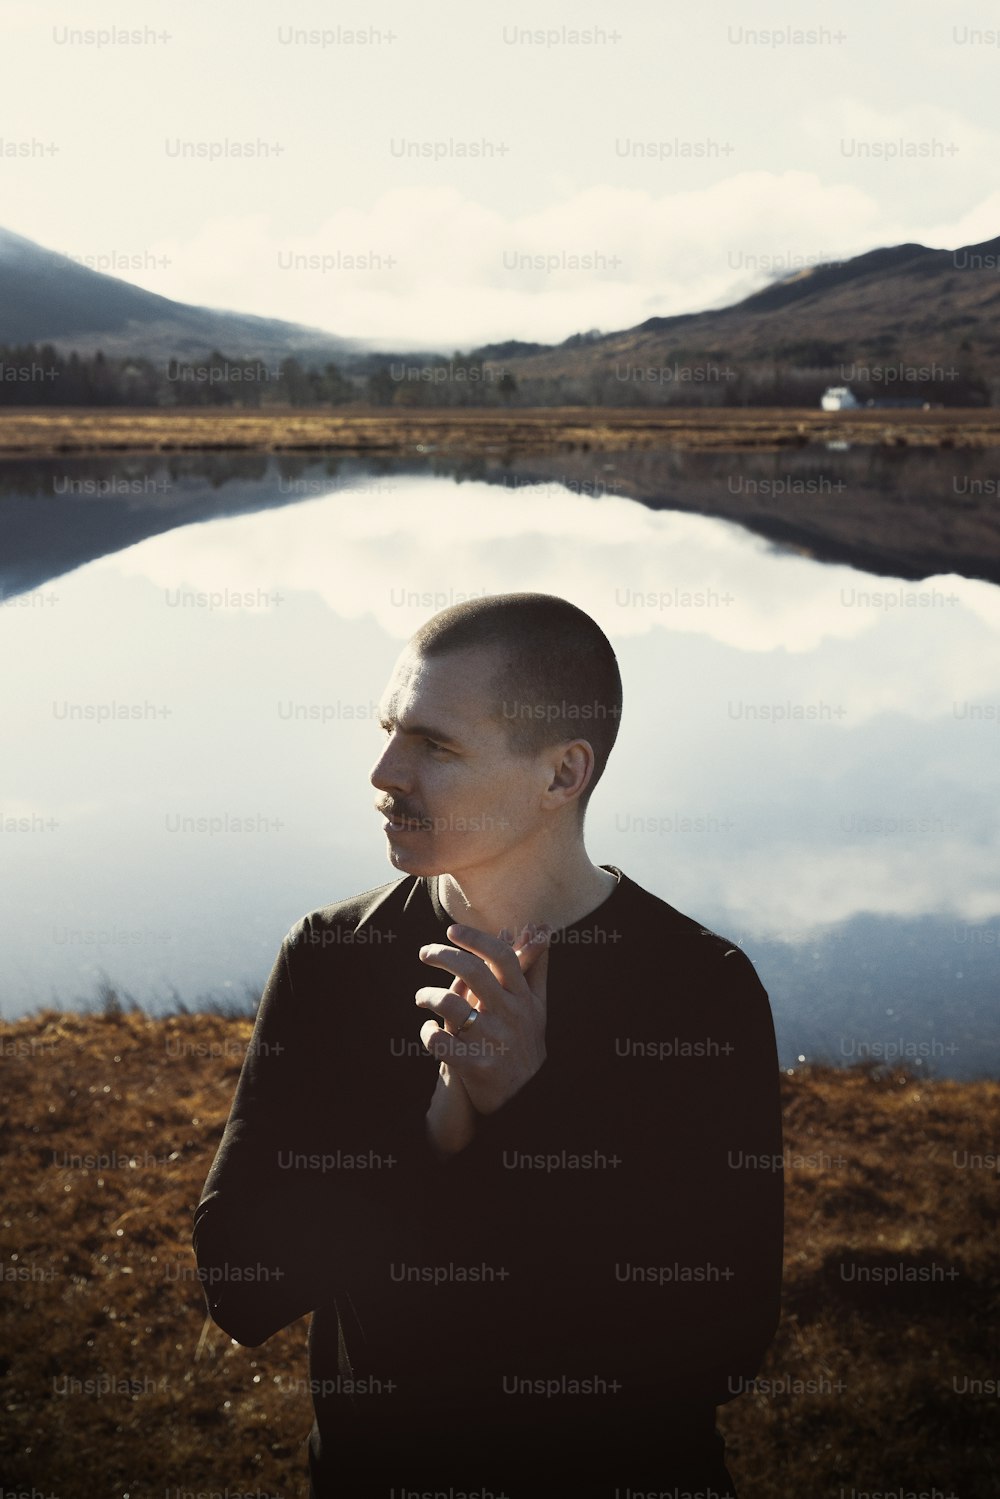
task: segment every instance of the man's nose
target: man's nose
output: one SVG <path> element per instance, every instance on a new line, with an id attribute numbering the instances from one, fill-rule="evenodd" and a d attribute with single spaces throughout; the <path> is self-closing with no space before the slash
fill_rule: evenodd
<path id="1" fill-rule="evenodd" d="M 370 773 L 370 781 L 373 786 L 381 791 L 406 790 L 408 785 L 409 777 L 406 767 L 406 759 L 394 739 L 389 739 Z"/>

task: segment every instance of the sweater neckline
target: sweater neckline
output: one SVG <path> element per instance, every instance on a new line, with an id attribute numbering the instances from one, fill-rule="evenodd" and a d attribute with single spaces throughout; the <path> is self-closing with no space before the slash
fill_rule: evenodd
<path id="1" fill-rule="evenodd" d="M 582 928 L 587 923 L 593 924 L 595 918 L 602 921 L 612 903 L 620 900 L 623 889 L 628 882 L 628 878 L 618 866 L 601 864 L 599 867 L 615 875 L 617 883 L 614 889 L 593 909 L 576 920 L 558 929 L 553 933 L 553 937 Z M 439 875 L 417 878 L 425 886 L 431 905 L 436 917 L 445 930 L 455 920 L 446 911 L 441 901 L 438 887 Z"/>

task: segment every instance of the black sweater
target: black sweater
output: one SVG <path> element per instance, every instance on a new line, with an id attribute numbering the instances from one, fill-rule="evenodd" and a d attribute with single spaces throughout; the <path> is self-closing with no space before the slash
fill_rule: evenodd
<path id="1" fill-rule="evenodd" d="M 417 988 L 451 980 L 417 958 L 421 944 L 448 939 L 435 878 L 406 877 L 304 916 L 286 936 L 265 989 L 226 1128 L 196 1212 L 193 1241 L 211 1315 L 236 1341 L 253 1347 L 310 1311 L 310 1382 L 316 1413 L 309 1460 L 318 1486 L 346 1453 L 404 1451 L 440 1421 L 489 1448 L 492 1433 L 516 1434 L 533 1421 L 599 1449 L 641 1441 L 654 1428 L 700 1432 L 754 1374 L 777 1326 L 782 1256 L 782 1150 L 777 1057 L 768 999 L 747 956 L 616 871 L 620 884 L 592 914 L 554 934 L 549 955 L 545 1063 L 506 1105 L 477 1121 L 477 1136 L 465 1150 L 441 1162 L 427 1143 L 424 1122 L 438 1068 L 418 1038 L 427 1014 L 413 1003 Z"/>

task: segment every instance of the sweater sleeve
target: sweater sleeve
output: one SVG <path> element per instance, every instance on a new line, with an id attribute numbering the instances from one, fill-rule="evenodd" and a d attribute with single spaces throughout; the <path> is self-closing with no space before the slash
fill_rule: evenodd
<path id="1" fill-rule="evenodd" d="M 332 1029 L 328 1018 L 331 1002 L 329 970 L 320 985 L 310 959 L 308 917 L 285 937 L 264 990 L 227 1123 L 194 1216 L 193 1244 L 210 1316 L 241 1345 L 256 1346 L 321 1303 L 331 1301 L 339 1285 L 363 1278 L 367 1266 L 401 1252 L 416 1233 L 421 1176 L 431 1165 L 422 1132 L 392 1129 L 392 1110 L 381 1103 L 387 1126 L 372 1125 L 351 1060 L 336 1054 L 350 1044 L 350 1021 Z M 345 985 L 350 982 L 350 964 L 338 956 Z"/>

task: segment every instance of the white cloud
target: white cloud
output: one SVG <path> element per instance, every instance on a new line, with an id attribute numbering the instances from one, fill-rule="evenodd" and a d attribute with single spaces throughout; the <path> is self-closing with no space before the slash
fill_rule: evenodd
<path id="1" fill-rule="evenodd" d="M 159 238 L 151 252 L 171 257 L 171 272 L 152 271 L 141 284 L 195 303 L 270 314 L 401 347 L 456 347 L 511 337 L 555 342 L 582 328 L 625 328 L 651 316 L 687 312 L 733 300 L 764 281 L 770 269 L 846 256 L 904 236 L 903 225 L 886 224 L 876 197 L 848 183 L 825 184 L 815 172 L 743 172 L 706 187 L 661 194 L 600 183 L 534 212 L 507 216 L 448 187 L 392 189 L 366 209 L 340 208 L 307 231 L 287 233 L 265 212 L 208 219 L 193 236 Z M 343 256 L 367 256 L 374 270 L 343 269 Z M 549 256 L 543 269 L 527 268 L 523 257 Z"/>
<path id="2" fill-rule="evenodd" d="M 521 589 L 563 593 L 594 614 L 614 639 L 663 630 L 704 638 L 737 651 L 797 658 L 825 650 L 815 695 L 850 705 L 852 724 L 891 710 L 922 718 L 951 713 L 954 700 L 992 692 L 1000 674 L 1000 604 L 992 586 L 948 575 L 905 584 L 783 553 L 733 523 L 667 510 L 652 510 L 612 493 L 596 499 L 554 483 L 514 488 L 408 477 L 366 496 L 350 489 L 276 509 L 175 530 L 139 543 L 93 565 L 172 589 L 249 594 L 259 588 L 318 595 L 340 619 L 373 619 L 390 637 L 403 641 L 435 610 L 465 595 Z M 856 651 L 839 650 L 867 636 L 893 639 L 897 671 L 859 672 Z"/>
<path id="3" fill-rule="evenodd" d="M 1000 231 L 1000 189 L 991 192 L 979 203 L 955 219 L 934 224 L 927 231 L 923 242 L 937 247 L 958 248 L 995 239 Z"/>
<path id="4" fill-rule="evenodd" d="M 883 206 L 901 194 L 909 199 L 913 183 L 922 183 L 929 196 L 955 195 L 956 191 L 978 192 L 1000 149 L 1000 132 L 977 125 L 966 114 L 927 102 L 889 109 L 856 97 L 841 97 L 804 112 L 801 124 L 804 135 L 814 142 L 826 178 L 832 173 L 867 185 L 878 181 Z M 910 212 L 911 221 L 919 221 L 919 213 Z"/>

